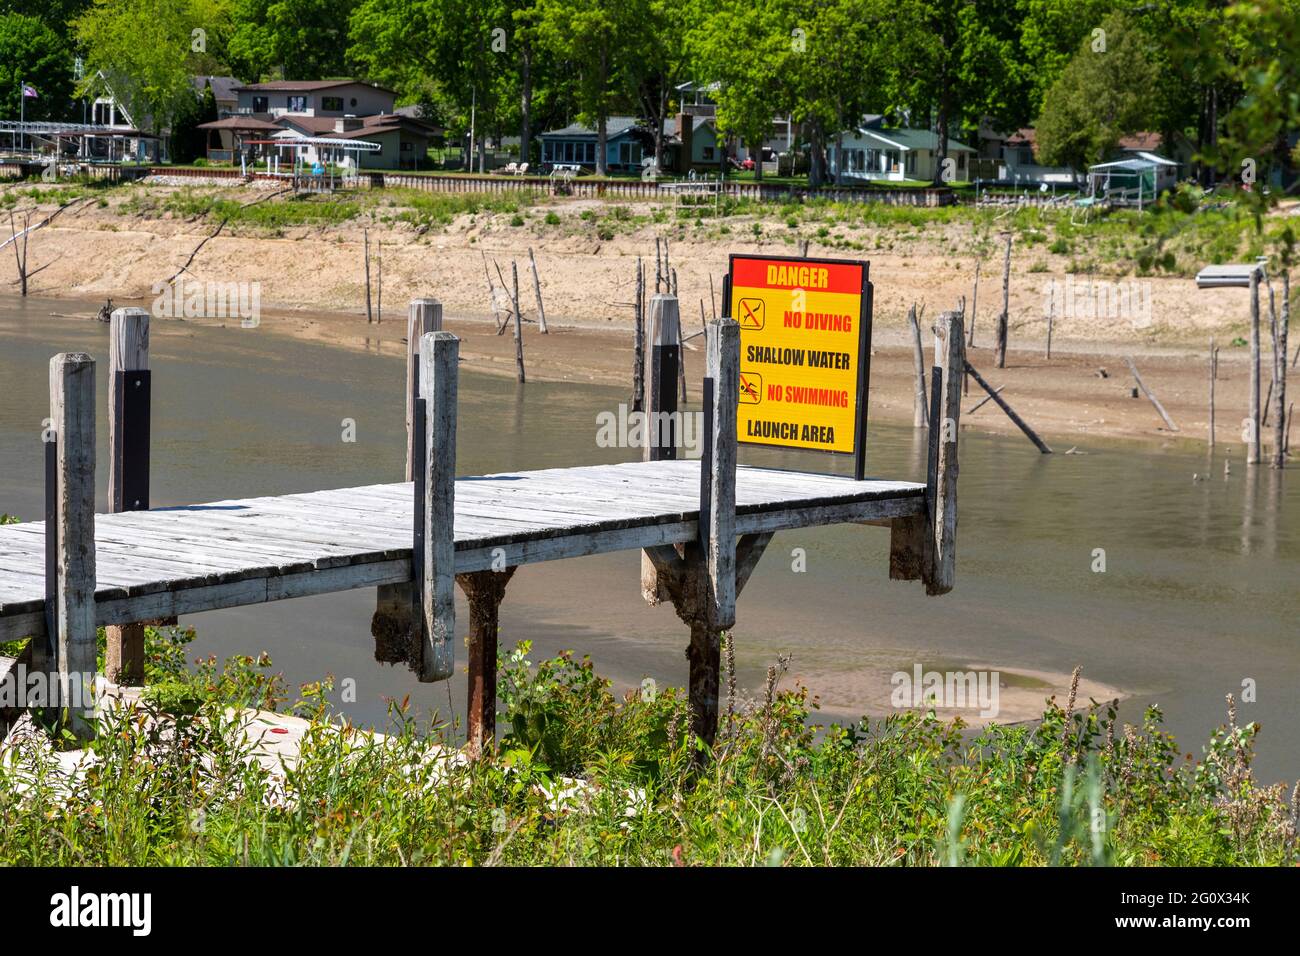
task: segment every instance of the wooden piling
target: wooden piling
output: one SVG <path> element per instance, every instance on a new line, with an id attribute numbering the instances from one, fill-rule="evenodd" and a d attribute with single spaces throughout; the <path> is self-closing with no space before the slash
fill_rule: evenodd
<path id="1" fill-rule="evenodd" d="M 1214 336 L 1211 336 L 1209 350 L 1209 396 L 1208 445 L 1211 449 L 1215 446 L 1216 434 L 1216 401 L 1217 353 Z"/>
<path id="2" fill-rule="evenodd" d="M 938 420 L 931 423 L 931 429 L 938 432 L 938 451 L 934 493 L 928 497 L 934 502 L 930 518 L 933 547 L 928 551 L 932 559 L 927 572 L 922 575 L 928 595 L 945 594 L 953 588 L 955 574 L 955 542 L 957 523 L 958 442 L 961 410 L 961 381 L 965 373 L 965 341 L 962 312 L 943 312 L 935 327 L 935 364 L 932 374 L 941 378 Z"/>
<path id="3" fill-rule="evenodd" d="M 422 520 L 420 578 L 422 638 L 420 680 L 425 683 L 450 678 L 454 665 L 455 608 L 454 599 L 454 511 L 457 414 L 458 338 L 446 332 L 425 333 L 420 342 L 420 386 L 425 432 L 420 480 L 414 490 L 422 506 L 416 510 Z"/>
<path id="4" fill-rule="evenodd" d="M 998 319 L 996 345 L 996 366 L 1000 369 L 1005 367 L 1005 360 L 1008 343 L 1009 308 L 1009 280 L 1011 263 L 1012 241 L 1012 235 L 1008 233 L 1006 239 L 1006 248 L 1004 262 L 1003 285 L 1003 307 Z"/>
<path id="5" fill-rule="evenodd" d="M 535 298 L 538 316 L 538 324 L 541 334 L 548 334 L 548 329 L 544 309 L 538 269 L 532 247 L 529 247 L 528 251 L 533 279 Z"/>
<path id="6" fill-rule="evenodd" d="M 709 508 L 705 543 L 711 592 L 711 623 L 716 630 L 732 628 L 735 620 L 735 484 L 737 461 L 737 400 L 739 392 L 739 324 L 731 319 L 723 319 L 711 324 L 706 340 L 708 377 L 713 381 L 709 473 Z M 704 531 L 705 516 L 701 514 L 701 531 Z"/>
<path id="7" fill-rule="evenodd" d="M 914 428 L 924 428 L 927 423 L 927 402 L 924 363 L 924 352 L 915 303 L 910 308 L 908 314 L 908 323 L 912 334 L 913 344 L 915 386 L 914 401 Z"/>
<path id="8" fill-rule="evenodd" d="M 376 609 L 371 621 L 371 631 L 375 644 L 374 660 L 385 663 L 407 663 L 417 668 L 420 661 L 419 590 L 414 581 L 377 586 Z M 441 302 L 431 298 L 413 299 L 408 306 L 405 399 L 406 451 L 404 471 L 404 481 L 413 482 L 418 469 L 416 458 L 422 439 L 417 433 L 416 415 L 419 398 L 420 365 L 419 348 L 424 334 L 442 331 L 443 313 Z"/>
<path id="9" fill-rule="evenodd" d="M 643 452 L 643 461 L 675 460 L 677 456 L 676 444 L 680 438 L 674 429 L 678 407 L 676 384 L 681 357 L 679 301 L 674 296 L 657 294 L 651 301 L 645 373 L 646 393 L 646 442 Z M 667 597 L 651 558 L 643 553 L 641 584 L 643 598 L 653 606 Z"/>
<path id="10" fill-rule="evenodd" d="M 645 410 L 645 326 L 644 303 L 644 274 L 642 261 L 638 256 L 636 264 L 634 317 L 634 360 L 631 411 L 641 411 Z M 656 240 L 656 251 L 659 246 Z"/>
<path id="11" fill-rule="evenodd" d="M 1260 404 L 1260 312 L 1259 289 L 1261 273 L 1258 268 L 1251 272 L 1250 281 L 1250 308 L 1251 328 L 1250 345 L 1251 351 L 1249 389 L 1249 423 L 1250 431 L 1246 461 L 1247 465 L 1259 464 L 1262 459 L 1261 413 Z"/>
<path id="12" fill-rule="evenodd" d="M 88 740 L 92 727 L 84 712 L 93 706 L 94 678 L 97 668 L 95 609 L 95 361 L 85 353 L 60 353 L 50 360 L 50 415 L 54 436 L 52 501 L 53 523 L 46 526 L 47 541 L 52 538 L 54 557 L 51 580 L 47 580 L 46 627 L 53 653 L 64 726 L 79 740 Z"/>
<path id="13" fill-rule="evenodd" d="M 111 512 L 149 510 L 151 384 L 149 364 L 149 313 L 137 307 L 114 310 L 110 318 L 109 409 L 109 446 L 108 505 Z M 141 622 L 106 627 L 105 675 L 111 683 L 136 687 L 144 682 L 144 626 Z"/>
<path id="14" fill-rule="evenodd" d="M 407 339 L 406 409 L 406 431 L 407 437 L 406 452 L 405 481 L 412 481 L 414 476 L 414 405 L 419 396 L 420 369 L 419 362 L 419 351 L 421 340 L 429 333 L 442 331 L 443 321 L 443 307 L 439 300 L 431 298 L 412 299 L 408 306 Z"/>
<path id="15" fill-rule="evenodd" d="M 366 306 L 367 321 L 369 325 L 373 321 L 372 308 L 371 285 L 370 260 L 368 229 L 363 230 L 364 248 L 363 248 L 365 271 L 365 284 Z"/>
<path id="16" fill-rule="evenodd" d="M 512 299 L 514 314 L 514 333 L 518 383 L 522 384 L 526 383 L 522 335 L 522 322 L 520 306 L 517 263 L 512 259 Z"/>

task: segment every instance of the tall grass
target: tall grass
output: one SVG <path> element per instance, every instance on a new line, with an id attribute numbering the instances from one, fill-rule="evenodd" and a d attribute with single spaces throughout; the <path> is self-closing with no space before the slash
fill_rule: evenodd
<path id="1" fill-rule="evenodd" d="M 961 725 L 910 712 L 818 732 L 806 690 L 780 688 L 782 667 L 774 667 L 760 700 L 730 700 L 712 759 L 703 770 L 693 767 L 685 698 L 675 690 L 616 698 L 588 661 L 566 655 L 531 666 L 526 642 L 502 661 L 500 750 L 479 762 L 464 761 L 454 749 L 457 727 L 441 723 L 418 727 L 405 706 L 395 702 L 383 741 L 328 716 L 328 682 L 308 687 L 297 706 L 318 717 L 294 766 L 275 771 L 263 767 L 229 707 L 239 702 L 283 706 L 284 688 L 266 658 L 184 665 L 188 633 L 149 631 L 148 678 L 158 686 L 140 710 L 103 717 L 89 770 L 75 781 L 51 772 L 37 740 L 13 745 L 0 768 L 0 864 L 388 865 L 441 864 L 824 865 L 1278 865 L 1296 862 L 1295 818 L 1280 787 L 1262 788 L 1250 776 L 1250 747 L 1259 728 L 1229 719 L 1195 762 L 1182 755 L 1150 707 L 1140 726 L 1117 726 L 1113 708 L 1093 704 L 1079 712 L 1050 703 L 1033 726 L 992 727 L 970 740 Z"/>

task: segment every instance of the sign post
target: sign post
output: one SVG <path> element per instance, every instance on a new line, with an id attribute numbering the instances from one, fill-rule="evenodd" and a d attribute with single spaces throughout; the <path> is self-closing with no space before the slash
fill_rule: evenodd
<path id="1" fill-rule="evenodd" d="M 872 294 L 866 261 L 770 257 L 732 254 L 724 299 L 740 328 L 740 374 L 737 422 L 738 442 L 854 455 L 854 479 L 864 479 Z"/>

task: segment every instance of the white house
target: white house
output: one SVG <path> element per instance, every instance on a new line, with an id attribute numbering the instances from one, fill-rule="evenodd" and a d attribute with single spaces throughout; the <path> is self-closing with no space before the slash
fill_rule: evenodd
<path id="1" fill-rule="evenodd" d="M 889 128 L 872 124 L 873 117 L 866 125 L 845 133 L 830 145 L 830 174 L 838 178 L 842 168 L 844 181 L 895 181 L 912 180 L 931 181 L 939 179 L 939 138 L 937 133 L 928 130 L 901 128 Z M 953 161 L 950 181 L 962 182 L 970 180 L 971 159 L 976 155 L 975 150 L 949 137 L 947 144 L 947 156 Z"/>

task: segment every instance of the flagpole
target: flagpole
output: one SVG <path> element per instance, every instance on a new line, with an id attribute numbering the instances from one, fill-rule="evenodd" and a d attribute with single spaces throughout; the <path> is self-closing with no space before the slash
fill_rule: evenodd
<path id="1" fill-rule="evenodd" d="M 25 96 L 26 84 L 25 79 L 20 80 L 20 152 L 25 152 Z"/>

